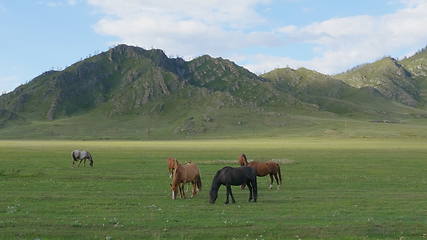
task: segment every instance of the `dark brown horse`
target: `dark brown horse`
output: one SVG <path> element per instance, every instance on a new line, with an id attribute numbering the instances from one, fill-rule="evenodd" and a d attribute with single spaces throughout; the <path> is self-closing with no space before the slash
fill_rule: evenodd
<path id="1" fill-rule="evenodd" d="M 201 189 L 202 185 L 199 169 L 196 164 L 192 163 L 183 164 L 179 164 L 175 158 L 174 163 L 174 168 L 171 186 L 172 195 L 172 199 L 176 199 L 177 192 L 179 191 L 181 198 L 185 198 L 184 185 L 185 183 L 189 183 L 191 182 L 193 187 L 192 192 L 192 197 L 198 193 Z"/>
<path id="2" fill-rule="evenodd" d="M 262 177 L 268 175 L 270 176 L 270 180 L 271 180 L 269 187 L 271 190 L 272 188 L 273 180 L 273 176 L 279 188 L 282 182 L 282 180 L 280 166 L 278 163 L 272 161 L 262 162 L 254 161 L 248 162 L 245 154 L 241 154 L 239 158 L 239 162 L 240 166 L 246 166 L 254 168 L 256 172 L 257 176 Z M 244 186 L 241 187 L 244 188 Z"/>

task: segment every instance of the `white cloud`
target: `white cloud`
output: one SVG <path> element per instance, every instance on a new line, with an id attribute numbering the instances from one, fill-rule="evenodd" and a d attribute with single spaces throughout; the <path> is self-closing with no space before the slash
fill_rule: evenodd
<path id="1" fill-rule="evenodd" d="M 371 16 L 365 15 L 340 18 L 334 18 L 304 26 L 287 25 L 276 29 L 271 29 L 267 18 L 261 15 L 256 9 L 259 4 L 267 5 L 272 3 L 268 0 L 240 0 L 228 1 L 225 5 L 223 0 L 129 0 L 125 1 L 117 0 L 87 0 L 89 4 L 100 10 L 105 16 L 95 24 L 94 28 L 98 33 L 118 37 L 120 43 L 125 43 L 148 48 L 154 47 L 163 49 L 169 54 L 182 56 L 188 58 L 207 53 L 216 56 L 230 57 L 238 63 L 241 59 L 245 59 L 246 65 L 251 71 L 262 72 L 275 68 L 288 66 L 295 67 L 303 66 L 325 73 L 337 73 L 355 65 L 375 60 L 385 55 L 389 55 L 401 51 L 411 52 L 424 46 L 427 42 L 427 0 L 390 0 L 403 4 L 404 8 L 393 13 L 380 16 Z M 302 61 L 293 59 L 286 56 L 280 56 L 279 47 L 295 43 L 306 43 L 312 45 L 315 57 L 309 60 Z M 259 52 L 252 55 L 236 56 L 237 52 L 254 47 L 260 47 L 272 49 L 278 49 L 274 56 Z"/>
<path id="2" fill-rule="evenodd" d="M 375 60 L 383 56 L 392 54 L 393 52 L 404 49 L 409 49 L 410 52 L 427 44 L 427 5 L 427 1 L 411 0 L 405 0 L 406 7 L 391 14 L 387 14 L 382 16 L 356 16 L 341 18 L 335 18 L 320 22 L 313 23 L 309 25 L 298 28 L 294 26 L 284 26 L 278 30 L 282 32 L 295 41 L 299 41 L 314 44 L 318 50 L 318 57 L 312 59 L 304 62 L 299 62 L 299 64 L 310 66 L 319 71 L 327 73 L 334 73 L 345 70 L 353 65 Z"/>
<path id="3" fill-rule="evenodd" d="M 136 45 L 147 48 L 160 48 L 171 54 L 177 54 L 186 57 L 196 56 L 206 53 L 217 55 L 223 55 L 232 50 L 257 45 L 274 45 L 279 41 L 272 32 L 258 32 L 250 29 L 266 21 L 255 10 L 256 5 L 269 2 L 265 0 L 235 0 L 225 3 L 221 0 L 184 0 L 180 1 L 170 0 L 130 0 L 126 1 L 116 0 L 87 0 L 90 4 L 100 9 L 107 16 L 98 21 L 94 28 L 99 33 L 118 37 L 120 42 Z"/>

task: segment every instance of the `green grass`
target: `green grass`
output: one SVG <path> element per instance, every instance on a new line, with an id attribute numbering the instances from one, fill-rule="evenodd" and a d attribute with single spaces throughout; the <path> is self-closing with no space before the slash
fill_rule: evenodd
<path id="1" fill-rule="evenodd" d="M 302 138 L 271 138 L 224 140 L 170 141 L 0 141 L 0 239 L 425 239 L 427 235 L 426 201 L 427 167 L 427 150 L 425 141 L 408 138 L 361 138 L 306 137 Z M 213 174 L 224 165 L 224 160 L 228 160 L 231 165 L 236 165 L 236 158 L 243 151 L 252 159 L 259 160 L 280 159 L 284 183 L 280 190 L 268 190 L 267 178 L 258 178 L 259 196 L 257 204 L 247 202 L 248 192 L 233 188 L 237 204 L 224 205 L 225 192 L 222 186 L 215 206 L 208 203 L 208 192 Z M 199 165 L 202 175 L 203 187 L 201 193 L 192 199 L 171 200 L 166 162 L 167 156 L 173 156 L 182 161 L 193 161 Z M 92 151 L 95 162 L 95 168 L 71 168 L 70 151 L 81 148 Z"/>

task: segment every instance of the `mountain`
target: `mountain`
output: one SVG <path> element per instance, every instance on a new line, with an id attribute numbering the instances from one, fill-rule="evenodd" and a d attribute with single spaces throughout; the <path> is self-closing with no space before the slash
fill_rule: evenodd
<path id="1" fill-rule="evenodd" d="M 208 56 L 203 56 L 187 62 L 179 58 L 169 58 L 160 50 L 145 50 L 141 48 L 119 45 L 111 50 L 77 63 L 62 71 L 51 71 L 44 73 L 27 84 L 20 86 L 14 91 L 1 97 L 0 102 L 0 108 L 5 109 L 30 118 L 51 120 L 83 113 L 101 106 L 108 116 L 135 113 L 140 113 L 145 110 L 146 105 L 160 99 L 179 94 L 193 94 L 211 95 L 215 92 L 229 99 L 230 104 L 239 101 L 243 104 L 259 106 L 269 103 L 271 99 L 283 100 L 283 104 L 294 101 L 290 96 L 281 95 L 265 82 L 262 78 L 231 62 L 220 58 L 216 59 Z"/>
<path id="2" fill-rule="evenodd" d="M 400 61 L 401 65 L 407 69 L 411 74 L 413 78 L 418 86 L 420 96 L 425 104 L 426 101 L 427 103 L 427 47 L 425 47 L 414 55 L 408 58 L 406 58 Z"/>
<path id="3" fill-rule="evenodd" d="M 185 136 L 215 136 L 252 135 L 256 133 L 275 134 L 278 129 L 304 128 L 317 125 L 320 118 L 336 121 L 343 117 L 351 117 L 363 120 L 370 119 L 401 118 L 413 114 L 424 115 L 423 110 L 402 105 L 416 106 L 423 93 L 418 87 L 418 80 L 398 62 L 393 59 L 384 59 L 381 64 L 374 63 L 374 67 L 365 66 L 337 76 L 330 76 L 306 69 L 278 69 L 260 76 L 253 73 L 229 60 L 204 55 L 189 61 L 178 58 L 170 58 L 160 49 L 146 50 L 138 47 L 119 45 L 104 52 L 80 61 L 61 71 L 49 71 L 42 74 L 11 92 L 0 96 L 0 138 L 131 138 L 135 139 L 162 138 L 177 138 Z"/>
<path id="4" fill-rule="evenodd" d="M 408 58 L 405 58 L 399 62 L 414 76 L 417 77 L 427 77 L 427 46 L 412 56 Z"/>
<path id="5" fill-rule="evenodd" d="M 373 63 L 363 65 L 341 74 L 335 75 L 334 77 L 341 80 L 350 85 L 357 88 L 366 87 L 371 87 L 376 89 L 385 97 L 402 103 L 411 106 L 417 106 L 420 100 L 420 93 L 416 82 L 412 77 L 411 73 L 407 70 L 396 60 L 389 57 L 387 57 Z"/>
<path id="6" fill-rule="evenodd" d="M 10 123 L 26 121 L 32 123 L 25 127 L 32 131 L 31 125 L 50 122 L 70 124 L 67 128 L 75 128 L 84 133 L 86 127 L 76 123 L 83 120 L 91 132 L 93 121 L 100 125 L 96 119 L 103 119 L 104 128 L 114 128 L 128 131 L 124 124 L 140 120 L 136 124 L 140 131 L 150 131 L 146 129 L 166 128 L 164 131 L 174 134 L 192 135 L 219 128 L 224 129 L 260 121 L 256 119 L 243 119 L 238 115 L 251 113 L 258 114 L 274 109 L 283 112 L 289 109 L 305 111 L 312 111 L 312 106 L 299 101 L 291 95 L 278 91 L 269 82 L 228 60 L 204 55 L 187 62 L 180 58 L 169 58 L 160 50 L 150 50 L 124 45 L 120 45 L 105 52 L 76 63 L 62 71 L 49 71 L 7 94 L 0 96 L 0 109 L 3 113 L 2 121 Z M 50 135 L 66 135 L 52 129 Z M 46 134 L 45 128 L 38 127 L 42 133 L 36 135 Z"/>
<path id="7" fill-rule="evenodd" d="M 380 110 L 385 111 L 387 110 L 392 111 L 390 103 L 384 99 L 380 93 L 374 88 L 367 86 L 359 88 L 353 87 L 340 80 L 334 78 L 308 69 L 302 68 L 296 70 L 289 68 L 283 68 L 281 69 L 276 69 L 268 73 L 261 75 L 264 78 L 272 81 L 276 88 L 288 93 L 303 102 L 307 102 L 318 106 L 320 110 L 341 114 L 350 114 L 359 113 L 374 114 Z"/>

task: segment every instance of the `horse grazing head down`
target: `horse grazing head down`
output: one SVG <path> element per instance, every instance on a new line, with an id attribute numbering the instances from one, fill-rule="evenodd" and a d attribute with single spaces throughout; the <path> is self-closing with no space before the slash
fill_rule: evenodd
<path id="1" fill-rule="evenodd" d="M 227 166 L 217 171 L 217 172 L 212 181 L 211 189 L 209 195 L 210 199 L 209 200 L 210 203 L 215 203 L 218 196 L 218 191 L 221 185 L 225 185 L 227 189 L 225 205 L 229 203 L 229 197 L 231 197 L 232 203 L 236 203 L 234 197 L 232 193 L 231 186 L 237 186 L 245 183 L 248 187 L 250 192 L 249 195 L 249 201 L 253 201 L 256 202 L 257 198 L 257 188 L 256 175 L 255 170 L 249 167 L 243 167 L 233 168 Z"/>
<path id="2" fill-rule="evenodd" d="M 176 167 L 174 168 L 171 186 L 172 195 L 172 199 L 176 199 L 176 197 L 179 190 L 182 198 L 185 198 L 185 194 L 184 192 L 183 185 L 186 183 L 192 183 L 193 187 L 192 194 L 192 196 L 196 195 L 201 189 L 202 185 L 200 174 L 200 171 L 196 164 L 192 163 L 183 164 L 183 165 L 177 163 L 177 160 L 176 163 Z"/>
<path id="3" fill-rule="evenodd" d="M 72 158 L 72 165 L 74 168 L 75 163 L 78 162 L 78 168 L 83 161 L 84 165 L 85 166 L 87 159 L 89 162 L 89 164 L 92 168 L 93 166 L 93 160 L 92 156 L 88 151 L 80 150 L 75 150 L 71 152 Z"/>

